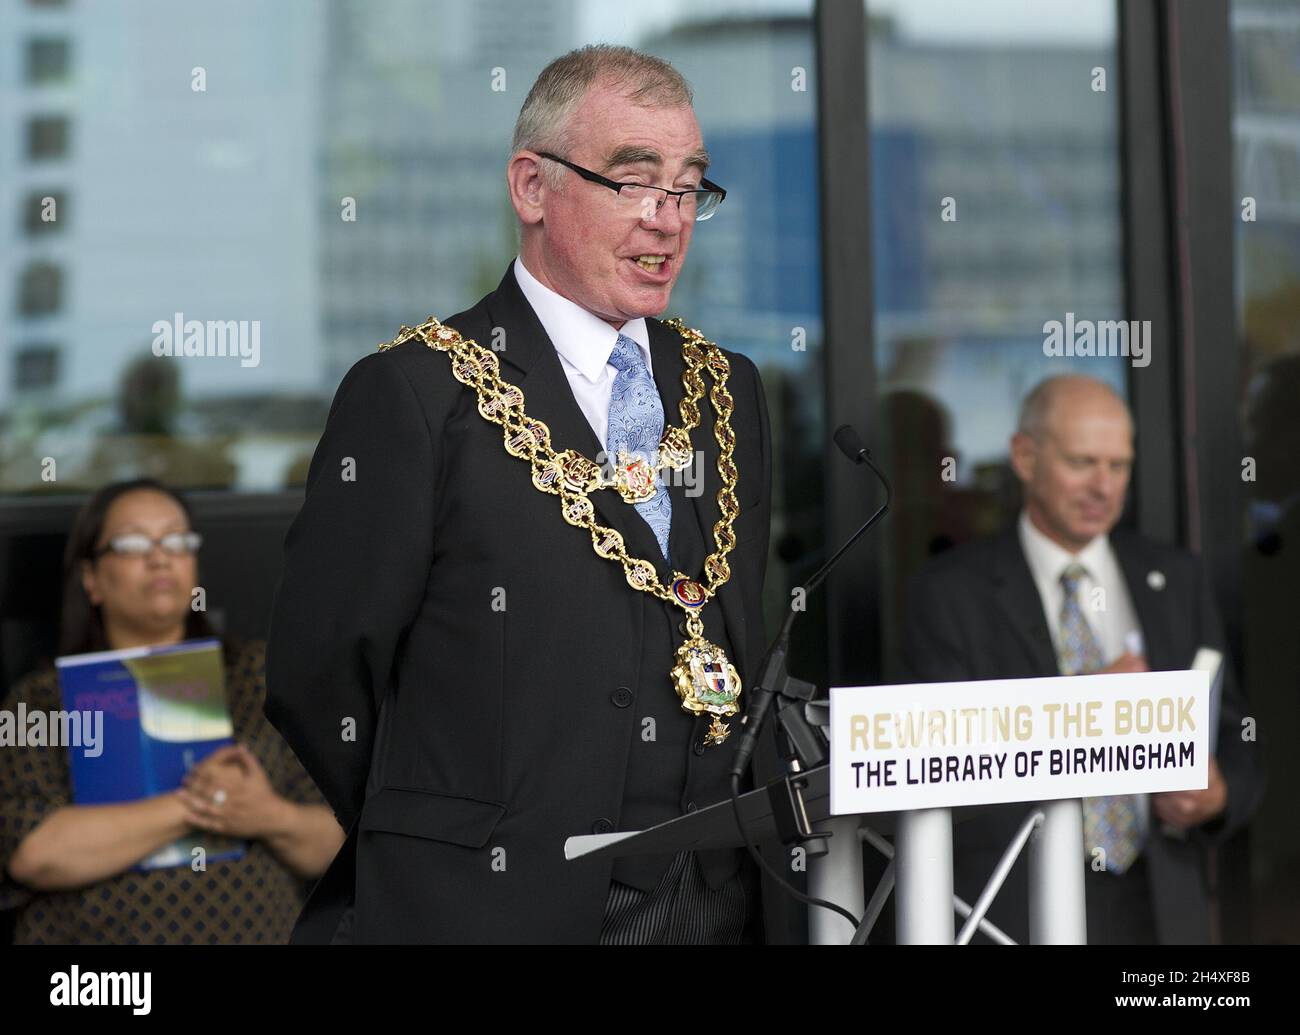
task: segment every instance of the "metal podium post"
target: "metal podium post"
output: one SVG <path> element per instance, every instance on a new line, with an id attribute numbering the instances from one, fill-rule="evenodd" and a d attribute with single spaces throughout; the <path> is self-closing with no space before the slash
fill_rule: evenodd
<path id="1" fill-rule="evenodd" d="M 898 944 L 954 944 L 954 930 L 952 840 L 952 810 L 939 808 L 900 813 L 898 817 L 895 863 L 896 868 L 895 909 Z"/>
<path id="2" fill-rule="evenodd" d="M 856 815 L 833 816 L 818 826 L 834 835 L 827 839 L 828 852 L 822 857 L 808 856 L 808 893 L 814 897 L 834 902 L 859 917 L 864 909 L 865 892 L 861 840 L 858 833 L 863 817 Z M 855 927 L 842 916 L 824 908 L 809 908 L 809 943 L 816 945 L 836 944 L 847 945 L 855 933 Z"/>
<path id="3" fill-rule="evenodd" d="M 1082 803 L 1078 798 L 1041 802 L 1043 821 L 1030 837 L 1028 863 L 1030 944 L 1086 944 L 1085 857 L 1083 846 Z"/>

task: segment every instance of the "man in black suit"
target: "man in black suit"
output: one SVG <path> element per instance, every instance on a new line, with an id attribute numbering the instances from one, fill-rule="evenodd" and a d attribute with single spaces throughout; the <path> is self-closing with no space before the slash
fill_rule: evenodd
<path id="1" fill-rule="evenodd" d="M 628 500 L 613 488 L 571 490 L 564 499 L 622 537 L 627 557 L 647 562 L 660 595 L 634 588 L 622 562 L 594 549 L 602 535 L 561 515 L 561 498 L 533 483 L 547 465 L 507 453 L 502 428 L 483 415 L 495 403 L 452 374 L 452 355 L 414 336 L 358 361 L 343 379 L 311 465 L 305 502 L 289 533 L 268 648 L 268 716 L 295 750 L 349 832 L 348 841 L 307 902 L 294 941 L 484 943 L 751 942 L 763 939 L 756 867 L 741 849 L 567 863 L 563 843 L 571 835 L 641 829 L 725 799 L 734 741 L 719 745 L 715 716 L 686 713 L 670 676 L 702 585 L 715 592 L 694 612 L 748 687 L 765 644 L 761 599 L 769 537 L 771 446 L 763 389 L 752 361 L 722 350 L 708 373 L 685 472 L 663 469 L 650 501 L 642 499 L 647 469 L 631 462 Z M 697 222 L 722 199 L 703 175 L 708 162 L 686 83 L 667 63 L 622 47 L 575 50 L 544 69 L 521 110 L 506 179 L 520 226 L 520 254 L 494 291 L 444 324 L 495 355 L 500 380 L 520 388 L 527 420 L 545 424 L 554 453 L 571 450 L 600 465 L 606 445 L 634 462 L 668 425 L 683 426 L 684 336 L 651 316 L 666 309 Z M 704 658 L 696 674 L 710 693 L 735 685 L 724 658 Z M 726 521 L 727 499 L 723 443 L 734 449 L 736 514 Z"/>
<path id="2" fill-rule="evenodd" d="M 1011 463 L 1023 489 L 1024 506 L 1016 525 L 998 535 L 942 554 L 915 575 L 909 588 L 904 655 L 910 681 L 927 682 L 1051 676 L 1090 671 L 1127 672 L 1186 669 L 1201 645 L 1225 649 L 1216 609 L 1196 558 L 1114 526 L 1123 510 L 1133 457 L 1132 424 L 1126 405 L 1107 385 L 1084 376 L 1048 378 L 1028 395 L 1011 446 Z M 1085 801 L 1087 930 L 1089 944 L 1202 943 L 1209 940 L 1210 925 L 1205 866 L 1206 849 L 1229 838 L 1247 822 L 1262 793 L 1262 774 L 1252 723 L 1243 723 L 1243 707 L 1227 659 L 1217 742 L 1206 789 Z M 954 827 L 954 879 L 957 893 L 973 903 L 1029 808 L 1001 805 Z M 1027 869 L 1022 854 L 987 917 L 1018 942 L 1028 938 Z"/>

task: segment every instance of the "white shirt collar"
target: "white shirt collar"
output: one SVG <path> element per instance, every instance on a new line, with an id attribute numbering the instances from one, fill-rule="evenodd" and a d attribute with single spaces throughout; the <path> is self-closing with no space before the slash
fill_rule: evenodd
<path id="1" fill-rule="evenodd" d="M 526 298 L 534 310 L 560 356 L 575 368 L 593 385 L 606 377 L 606 367 L 621 333 L 637 342 L 648 369 L 653 377 L 647 326 L 644 317 L 630 320 L 617 330 L 604 320 L 539 282 L 517 256 L 513 264 L 516 278 Z"/>
<path id="2" fill-rule="evenodd" d="M 1058 583 L 1062 572 L 1071 564 L 1081 564 L 1094 582 L 1100 580 L 1107 570 L 1109 543 L 1106 535 L 1098 535 L 1077 553 L 1072 553 L 1053 541 L 1035 526 L 1029 516 L 1027 510 L 1022 508 L 1018 522 L 1020 541 L 1032 573 L 1037 581 L 1052 584 Z"/>

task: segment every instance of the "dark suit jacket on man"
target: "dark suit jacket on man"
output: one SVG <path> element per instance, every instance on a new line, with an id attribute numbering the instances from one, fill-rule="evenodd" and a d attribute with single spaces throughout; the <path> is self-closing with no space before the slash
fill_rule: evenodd
<path id="1" fill-rule="evenodd" d="M 627 701 L 673 693 L 666 656 L 653 685 L 638 685 L 639 645 L 646 606 L 670 607 L 628 586 L 620 565 L 595 555 L 589 533 L 562 520 L 558 498 L 534 488 L 528 463 L 506 453 L 501 429 L 478 414 L 476 393 L 453 378 L 448 357 L 416 340 L 360 359 L 343 378 L 310 468 L 305 502 L 286 539 L 285 569 L 274 608 L 267 660 L 268 714 L 318 784 L 350 837 L 328 873 L 317 883 L 295 933 L 295 941 L 329 941 L 347 903 L 356 900 L 352 934 L 356 941 L 596 943 L 612 872 L 610 860 L 565 861 L 564 838 L 617 827 L 638 710 Z M 761 598 L 769 540 L 771 457 L 768 417 L 758 371 L 747 357 L 728 351 L 740 509 L 730 579 L 704 610 L 705 635 L 724 624 L 745 688 L 765 646 Z M 592 459 L 602 448 L 573 396 L 554 346 L 508 268 L 498 288 L 471 309 L 443 321 L 498 354 L 502 378 L 523 389 L 527 414 L 547 423 L 555 450 L 571 447 Z M 706 393 L 700 426 L 691 436 L 705 477 L 696 496 L 672 484 L 673 524 L 698 519 L 710 550 L 719 513 L 714 415 Z M 646 521 L 610 490 L 593 493 L 597 521 L 621 531 L 630 554 L 654 562 L 663 580 L 672 574 Z M 683 366 L 679 336 L 656 319 L 647 319 L 654 373 L 667 421 L 677 423 Z M 698 758 L 712 793 L 700 806 L 723 798 L 735 738 Z M 713 887 L 737 868 L 738 853 L 710 856 L 705 871 Z M 680 557 L 670 541 L 677 567 L 699 579 L 705 552 Z M 765 766 L 775 767 L 775 749 L 759 752 Z M 340 476 L 351 462 L 356 481 Z"/>
<path id="2" fill-rule="evenodd" d="M 1059 668 L 1041 600 L 1014 526 L 1000 534 L 938 556 L 913 577 L 909 589 L 904 641 L 908 681 L 929 682 L 1056 676 Z M 1216 756 L 1227 784 L 1228 798 L 1224 814 L 1180 839 L 1164 835 L 1153 808 L 1145 852 L 1157 934 L 1164 945 L 1208 942 L 1210 927 L 1204 858 L 1206 846 L 1227 840 L 1247 822 L 1262 793 L 1263 777 L 1256 743 L 1242 741 L 1243 704 L 1228 664 L 1224 683 Z M 1190 554 L 1156 543 L 1122 528 L 1109 535 L 1142 629 L 1148 666 L 1153 670 L 1187 669 L 1201 645 L 1225 650 L 1219 619 L 1198 561 Z M 1030 806 L 996 807 L 954 826 L 954 877 L 957 894 L 973 903 Z M 1026 866 L 1023 853 L 987 916 L 1018 942 L 1028 940 L 1028 918 Z M 1147 578 L 1155 570 L 1165 575 L 1163 588 L 1156 588 Z"/>

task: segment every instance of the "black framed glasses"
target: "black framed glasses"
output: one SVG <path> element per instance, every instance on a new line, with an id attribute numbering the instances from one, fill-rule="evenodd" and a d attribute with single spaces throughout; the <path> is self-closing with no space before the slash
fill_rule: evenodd
<path id="1" fill-rule="evenodd" d="M 541 157 L 560 163 L 590 182 L 596 183 L 615 191 L 628 209 L 639 208 L 645 213 L 642 218 L 651 218 L 648 208 L 648 203 L 653 203 L 655 215 L 670 196 L 677 198 L 678 209 L 683 218 L 692 219 L 696 222 L 706 220 L 712 216 L 726 196 L 726 190 L 705 178 L 701 177 L 701 188 L 676 191 L 651 185 L 617 182 L 550 153 L 538 152 Z"/>
<path id="2" fill-rule="evenodd" d="M 175 556 L 182 556 L 196 554 L 202 543 L 202 534 L 193 531 L 168 533 L 156 540 L 142 533 L 129 533 L 113 537 L 107 541 L 106 545 L 96 550 L 93 556 L 97 558 L 107 553 L 112 553 L 119 556 L 144 556 L 149 554 L 155 545 L 160 546 L 165 553 Z"/>

